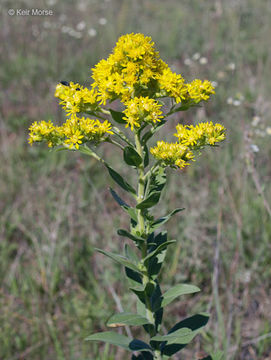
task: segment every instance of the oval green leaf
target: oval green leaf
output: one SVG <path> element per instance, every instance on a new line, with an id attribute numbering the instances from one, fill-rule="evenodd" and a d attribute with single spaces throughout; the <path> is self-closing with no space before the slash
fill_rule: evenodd
<path id="1" fill-rule="evenodd" d="M 100 332 L 89 336 L 84 340 L 89 341 L 100 341 L 114 345 L 119 346 L 127 350 L 130 350 L 129 345 L 132 339 L 129 338 L 125 336 L 114 332 L 109 331 L 107 332 Z"/>
<path id="2" fill-rule="evenodd" d="M 107 326 L 112 327 L 119 327 L 128 325 L 129 326 L 139 326 L 147 324 L 149 324 L 149 322 L 146 318 L 141 316 L 141 315 L 131 313 L 127 313 L 123 312 L 123 313 L 116 314 L 114 315 L 108 320 L 107 325 Z"/>
<path id="3" fill-rule="evenodd" d="M 186 284 L 179 284 L 166 291 L 163 295 L 162 305 L 163 307 L 167 305 L 177 298 L 179 296 L 183 295 L 192 294 L 200 291 L 200 290 L 197 286 Z"/>
<path id="4" fill-rule="evenodd" d="M 129 166 L 133 166 L 137 167 L 142 163 L 142 159 L 141 157 L 135 149 L 130 146 L 127 146 L 124 148 L 123 155 L 124 160 Z"/>
<path id="5" fill-rule="evenodd" d="M 157 204 L 159 201 L 161 192 L 157 191 L 159 192 L 154 192 L 150 195 L 144 200 L 138 204 L 136 206 L 137 209 L 145 209 L 150 208 Z"/>

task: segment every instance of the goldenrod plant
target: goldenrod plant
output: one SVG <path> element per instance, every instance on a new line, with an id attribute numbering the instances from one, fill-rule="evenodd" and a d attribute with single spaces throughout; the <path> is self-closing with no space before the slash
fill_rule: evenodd
<path id="1" fill-rule="evenodd" d="M 181 75 L 172 72 L 170 68 L 160 57 L 150 37 L 132 33 L 120 37 L 111 55 L 105 60 L 101 60 L 92 70 L 92 79 L 91 90 L 75 83 L 63 81 L 57 85 L 55 94 L 67 115 L 66 122 L 57 127 L 50 121 L 35 122 L 30 126 L 29 143 L 46 142 L 48 146 L 80 152 L 93 157 L 102 163 L 116 184 L 131 196 L 129 204 L 120 197 L 116 190 L 110 189 L 113 198 L 130 219 L 130 229 L 118 229 L 118 235 L 126 238 L 125 253 L 121 255 L 97 249 L 101 253 L 122 265 L 130 284 L 130 289 L 137 298 L 137 311 L 119 313 L 112 316 L 106 324 L 111 328 L 126 326 L 142 326 L 147 334 L 147 340 L 134 339 L 114 331 L 100 332 L 89 336 L 86 340 L 93 341 L 100 341 L 119 346 L 132 353 L 131 358 L 140 360 L 167 359 L 184 348 L 201 330 L 208 320 L 208 314 L 200 313 L 178 322 L 166 333 L 162 331 L 163 311 L 165 307 L 182 295 L 192 294 L 201 290 L 197 287 L 189 284 L 179 284 L 164 292 L 159 285 L 159 274 L 162 268 L 168 246 L 174 246 L 176 241 L 169 239 L 166 231 L 159 231 L 159 228 L 167 223 L 173 215 L 184 209 L 178 208 L 159 218 L 153 217 L 152 208 L 158 204 L 167 180 L 166 169 L 170 167 L 179 171 L 188 166 L 199 156 L 202 149 L 207 146 L 213 147 L 225 139 L 225 129 L 222 125 L 206 122 L 195 125 L 177 124 L 173 142 L 160 140 L 153 147 L 149 147 L 149 141 L 167 122 L 170 115 L 188 109 L 208 100 L 214 92 L 212 84 L 207 80 L 202 81 L 197 79 L 188 84 Z M 118 147 L 122 151 L 124 163 L 135 172 L 136 186 L 119 174 L 106 159 L 100 157 L 96 151 L 97 146 L 106 142 Z M 119 101 L 123 111 L 117 111 L 112 108 L 112 101 Z M 220 359 L 221 354 L 215 354 L 204 359 Z"/>

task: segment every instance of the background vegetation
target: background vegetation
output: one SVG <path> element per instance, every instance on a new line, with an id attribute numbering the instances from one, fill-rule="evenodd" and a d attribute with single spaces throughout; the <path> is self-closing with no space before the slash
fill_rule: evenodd
<path id="1" fill-rule="evenodd" d="M 168 130 L 179 121 L 189 122 L 206 119 L 220 122 L 229 129 L 227 141 L 216 151 L 208 153 L 186 171 L 168 174 L 170 183 L 164 194 L 162 213 L 179 206 L 187 210 L 170 222 L 170 234 L 179 241 L 177 247 L 168 254 L 168 266 L 163 275 L 164 288 L 180 281 L 190 282 L 202 288 L 201 294 L 173 304 L 168 315 L 169 325 L 194 311 L 209 311 L 212 315 L 207 329 L 184 354 L 185 359 L 199 358 L 213 348 L 225 350 L 225 359 L 271 359 L 271 266 L 270 178 L 271 48 L 271 8 L 269 0 L 166 0 L 86 0 L 72 1 L 48 0 L 10 1 L 2 0 L 0 6 L 0 52 L 1 145 L 0 158 L 0 211 L 1 215 L 0 238 L 0 359 L 5 360 L 92 360 L 125 359 L 125 353 L 110 347 L 83 342 L 84 337 L 95 331 L 104 330 L 105 321 L 114 311 L 133 307 L 120 267 L 93 252 L 94 246 L 109 250 L 123 250 L 123 241 L 113 231 L 113 227 L 127 225 L 127 220 L 111 199 L 108 190 L 109 179 L 99 164 L 82 155 L 67 153 L 50 153 L 46 148 L 27 145 L 27 129 L 32 121 L 44 119 L 61 120 L 64 116 L 54 97 L 55 84 L 60 80 L 77 81 L 88 86 L 91 66 L 110 52 L 120 34 L 138 32 L 152 36 L 163 59 L 189 80 L 196 77 L 209 79 L 217 83 L 216 94 L 207 106 L 181 114 L 168 123 Z M 9 8 L 20 9 L 53 9 L 54 16 L 8 16 Z M 122 170 L 122 163 L 116 150 L 105 146 L 99 150 Z M 162 133 L 167 137 L 167 129 Z"/>

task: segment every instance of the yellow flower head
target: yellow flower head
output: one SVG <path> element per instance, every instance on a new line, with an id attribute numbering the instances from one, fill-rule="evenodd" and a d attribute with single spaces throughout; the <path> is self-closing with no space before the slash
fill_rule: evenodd
<path id="1" fill-rule="evenodd" d="M 61 104 L 66 111 L 68 115 L 73 115 L 77 113 L 89 110 L 95 110 L 97 107 L 97 92 L 93 89 L 88 89 L 76 83 L 71 82 L 66 85 L 59 83 L 56 87 L 55 96 L 61 100 L 60 104 Z"/>
<path id="2" fill-rule="evenodd" d="M 213 145 L 225 139 L 225 128 L 220 124 L 214 124 L 211 122 L 201 123 L 195 126 L 191 126 L 178 124 L 176 128 L 177 132 L 175 135 L 178 139 L 178 143 L 167 143 L 163 141 L 158 141 L 156 146 L 150 149 L 151 154 L 158 160 L 159 160 L 166 166 L 177 166 L 181 168 L 191 164 L 188 161 L 194 158 L 193 150 L 194 151 L 208 145 Z"/>
<path id="3" fill-rule="evenodd" d="M 157 159 L 162 161 L 161 162 L 166 166 L 171 166 L 175 167 L 176 166 L 180 168 L 183 168 L 191 164 L 188 162 L 193 159 L 194 155 L 193 154 L 189 149 L 189 148 L 181 144 L 177 143 L 169 143 L 162 141 L 158 141 L 156 146 L 151 148 L 150 151 L 153 156 Z"/>
<path id="4" fill-rule="evenodd" d="M 191 83 L 186 84 L 187 88 L 187 97 L 192 99 L 196 103 L 198 103 L 203 100 L 203 101 L 207 101 L 209 98 L 211 94 L 215 94 L 214 88 L 210 81 L 206 80 L 202 81 L 198 79 L 194 79 Z"/>
<path id="5" fill-rule="evenodd" d="M 29 143 L 37 142 L 46 141 L 49 147 L 60 145 L 69 145 L 69 148 L 74 148 L 78 149 L 80 144 L 87 142 L 94 142 L 96 145 L 100 142 L 105 140 L 105 134 L 112 134 L 111 128 L 111 124 L 106 120 L 102 123 L 97 119 L 96 120 L 84 117 L 80 118 L 73 115 L 70 119 L 67 119 L 65 123 L 61 126 L 56 127 L 50 122 L 52 121 L 47 122 L 43 121 L 34 123 L 30 126 L 29 131 Z"/>
<path id="6" fill-rule="evenodd" d="M 126 127 L 130 126 L 132 131 L 135 127 L 139 127 L 144 122 L 154 124 L 157 122 L 161 121 L 162 116 L 162 112 L 160 109 L 162 105 L 155 100 L 147 97 L 135 97 L 125 103 L 126 107 L 124 111 L 125 115 L 123 119 L 127 121 Z"/>
<path id="7" fill-rule="evenodd" d="M 46 141 L 49 147 L 55 146 L 59 144 L 60 143 L 62 139 L 62 135 L 58 127 L 55 127 L 51 121 L 45 122 L 47 121 L 42 121 L 38 122 L 34 122 L 29 128 L 29 136 L 28 141 L 31 146 L 34 142 L 37 142 Z"/>
<path id="8" fill-rule="evenodd" d="M 176 127 L 177 133 L 173 135 L 175 135 L 178 139 L 180 143 L 186 146 L 193 148 L 198 148 L 202 146 L 209 145 L 214 145 L 219 142 L 225 140 L 225 128 L 220 124 L 214 124 L 211 122 L 206 122 L 204 123 L 200 123 L 196 126 L 190 125 L 186 125 L 178 124 Z"/>

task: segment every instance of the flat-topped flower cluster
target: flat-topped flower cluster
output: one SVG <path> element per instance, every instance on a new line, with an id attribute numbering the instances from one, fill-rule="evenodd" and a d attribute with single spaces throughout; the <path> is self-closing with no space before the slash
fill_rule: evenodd
<path id="1" fill-rule="evenodd" d="M 105 60 L 101 60 L 92 70 L 92 83 L 90 89 L 73 82 L 61 82 L 56 86 L 55 96 L 60 99 L 60 104 L 66 112 L 68 118 L 62 126 L 54 126 L 51 121 L 34 122 L 30 127 L 29 144 L 45 141 L 51 147 L 62 145 L 67 146 L 71 149 L 79 149 L 80 144 L 89 143 L 96 145 L 103 141 L 107 141 L 112 134 L 113 125 L 103 117 L 110 113 L 104 106 L 118 99 L 124 107 L 122 119 L 125 125 L 135 132 L 149 126 L 155 129 L 159 123 L 166 121 L 167 114 L 162 113 L 163 98 L 168 97 L 172 99 L 173 107 L 171 113 L 178 112 L 182 107 L 188 108 L 208 99 L 215 92 L 212 84 L 207 80 L 194 79 L 190 84 L 179 74 L 174 73 L 170 68 L 160 57 L 159 53 L 155 48 L 151 38 L 143 35 L 131 33 L 120 37 L 111 55 Z M 187 165 L 194 156 L 192 151 L 207 145 L 213 145 L 225 139 L 225 129 L 221 124 L 214 125 L 210 123 L 202 123 L 196 126 L 189 126 L 177 125 L 178 143 L 167 143 L 160 141 L 150 150 L 151 154 L 165 166 L 176 166 L 181 168 Z M 80 116 L 79 114 L 86 114 L 105 120 L 92 119 Z"/>

